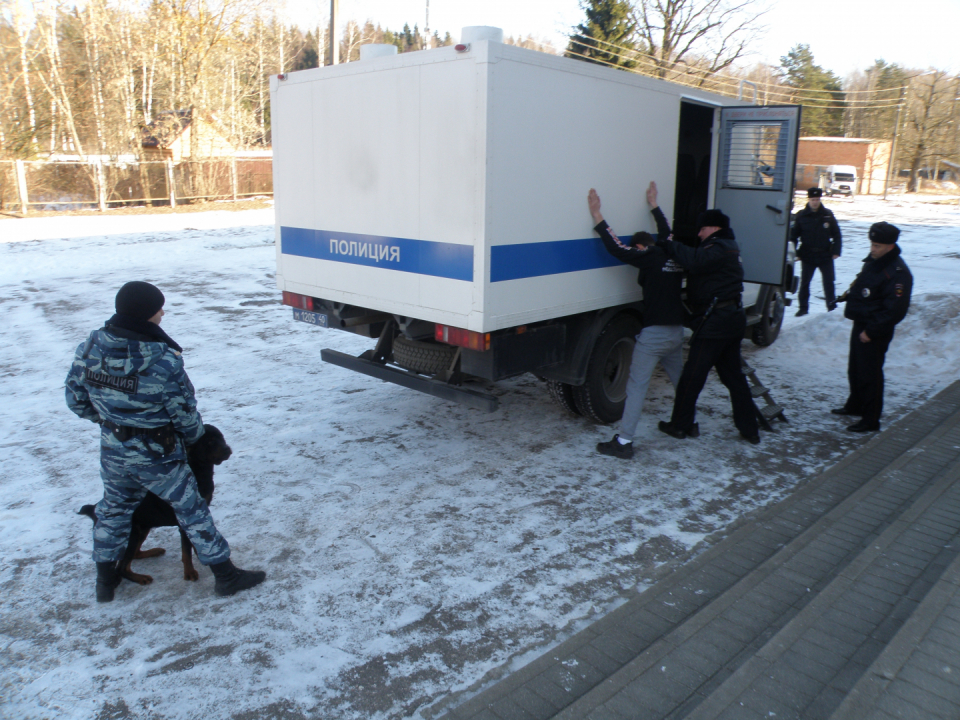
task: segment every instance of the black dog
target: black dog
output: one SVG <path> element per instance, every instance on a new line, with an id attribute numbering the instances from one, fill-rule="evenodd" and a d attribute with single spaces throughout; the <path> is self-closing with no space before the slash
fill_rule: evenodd
<path id="1" fill-rule="evenodd" d="M 122 577 L 142 585 L 151 583 L 153 577 L 132 572 L 131 565 L 133 560 L 159 556 L 165 554 L 165 549 L 157 548 L 144 551 L 140 549 L 152 528 L 179 526 L 172 507 L 155 494 L 148 492 L 133 514 L 131 532 L 126 551 L 117 569 Z M 210 506 L 214 491 L 214 467 L 228 459 L 232 453 L 220 430 L 213 425 L 204 424 L 205 434 L 187 450 L 188 463 L 196 479 L 200 495 Z M 198 581 L 199 574 L 193 565 L 192 558 L 194 549 L 184 530 L 180 526 L 181 552 L 185 580 Z M 90 517 L 96 524 L 95 505 L 84 505 L 77 513 Z"/>

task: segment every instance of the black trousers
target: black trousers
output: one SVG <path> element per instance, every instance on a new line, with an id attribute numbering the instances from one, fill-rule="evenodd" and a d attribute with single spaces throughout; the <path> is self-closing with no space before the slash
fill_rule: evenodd
<path id="1" fill-rule="evenodd" d="M 729 391 L 731 400 L 735 425 L 743 436 L 752 437 L 758 435 L 758 424 L 755 407 L 750 389 L 741 367 L 740 346 L 742 335 L 731 338 L 711 339 L 694 338 L 676 390 L 676 394 L 671 423 L 678 429 L 689 430 L 695 420 L 697 399 L 704 386 L 711 368 L 715 368 L 719 378 Z"/>
<path id="2" fill-rule="evenodd" d="M 801 279 L 798 297 L 799 307 L 807 310 L 809 306 L 810 286 L 814 273 L 820 270 L 826 304 L 829 307 L 835 303 L 835 277 L 834 262 L 832 256 L 827 255 L 801 260 Z"/>
<path id="3" fill-rule="evenodd" d="M 848 366 L 848 377 L 850 393 L 844 407 L 853 414 L 862 416 L 864 421 L 871 424 L 879 423 L 883 406 L 884 380 L 883 367 L 886 353 L 893 336 L 874 338 L 868 343 L 861 342 L 859 336 L 866 327 L 866 323 L 854 322 L 851 333 Z"/>

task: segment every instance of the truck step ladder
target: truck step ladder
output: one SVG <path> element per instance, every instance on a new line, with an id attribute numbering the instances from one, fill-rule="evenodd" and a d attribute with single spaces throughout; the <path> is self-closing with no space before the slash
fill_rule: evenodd
<path id="1" fill-rule="evenodd" d="M 788 423 L 784 413 L 784 408 L 780 406 L 774 401 L 768 388 L 764 387 L 758 378 L 755 370 L 741 358 L 741 370 L 748 380 L 756 409 L 759 423 L 762 429 L 769 431 L 775 431 L 769 422 L 775 418 Z M 762 407 L 756 403 L 756 398 L 763 398 L 766 404 Z"/>

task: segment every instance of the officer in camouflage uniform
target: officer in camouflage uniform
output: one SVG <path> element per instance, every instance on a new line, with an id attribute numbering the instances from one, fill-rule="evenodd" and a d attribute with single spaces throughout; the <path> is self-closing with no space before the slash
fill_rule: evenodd
<path id="1" fill-rule="evenodd" d="M 105 494 L 96 507 L 93 558 L 97 565 L 97 602 L 110 602 L 121 579 L 117 567 L 129 540 L 133 513 L 149 490 L 170 504 L 192 543 L 202 564 L 212 566 L 216 595 L 225 596 L 255 586 L 266 578 L 263 571 L 243 571 L 232 565 L 228 543 L 217 530 L 187 462 L 186 447 L 198 441 L 205 431 L 197 409 L 194 389 L 183 367 L 182 348 L 159 327 L 165 297 L 158 288 L 146 282 L 129 282 L 116 295 L 116 314 L 79 346 L 66 380 L 66 402 L 72 412 L 101 426 L 101 474 Z"/>

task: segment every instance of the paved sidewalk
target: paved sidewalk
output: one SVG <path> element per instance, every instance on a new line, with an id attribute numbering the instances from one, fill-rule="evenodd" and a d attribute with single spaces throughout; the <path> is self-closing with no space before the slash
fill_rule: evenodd
<path id="1" fill-rule="evenodd" d="M 881 699 L 877 685 L 869 683 L 874 663 L 897 663 L 914 682 L 914 703 L 921 671 L 931 676 L 934 658 L 945 663 L 942 629 L 960 638 L 960 599 L 954 594 L 960 518 L 960 386 L 959 380 L 782 502 L 744 518 L 725 539 L 638 596 L 515 673 L 449 712 L 450 720 L 492 720 L 564 718 L 771 717 L 830 717 L 858 697 L 879 719 L 899 697 L 899 675 L 887 680 Z M 923 652 L 891 654 L 901 631 L 917 634 L 922 626 L 928 647 Z M 934 675 L 941 701 L 960 685 L 960 664 Z"/>

